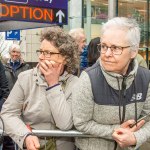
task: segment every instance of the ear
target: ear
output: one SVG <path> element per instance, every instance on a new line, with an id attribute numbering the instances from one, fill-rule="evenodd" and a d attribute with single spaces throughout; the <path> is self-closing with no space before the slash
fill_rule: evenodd
<path id="1" fill-rule="evenodd" d="M 63 64 L 66 65 L 66 63 L 67 63 L 65 59 L 64 58 Z"/>
<path id="2" fill-rule="evenodd" d="M 136 56 L 138 52 L 139 51 L 131 51 L 131 59 L 134 59 Z"/>

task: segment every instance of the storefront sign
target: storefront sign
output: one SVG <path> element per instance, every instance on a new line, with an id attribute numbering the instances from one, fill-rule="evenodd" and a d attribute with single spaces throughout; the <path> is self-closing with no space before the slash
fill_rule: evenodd
<path id="1" fill-rule="evenodd" d="M 36 22 L 49 23 L 54 24 L 52 23 L 59 24 L 67 24 L 67 11 L 66 9 L 48 8 L 35 7 L 31 7 L 27 5 L 15 5 L 3 3 L 0 3 L 0 20 L 8 20 L 25 21 Z M 56 0 L 52 0 L 54 1 Z M 25 3 L 25 0 L 24 1 Z"/>
<path id="2" fill-rule="evenodd" d="M 5 3 L 17 5 L 18 4 L 29 6 L 38 7 L 54 8 L 61 9 L 66 9 L 67 11 L 68 5 L 68 0 L 0 0 L 0 3 Z"/>

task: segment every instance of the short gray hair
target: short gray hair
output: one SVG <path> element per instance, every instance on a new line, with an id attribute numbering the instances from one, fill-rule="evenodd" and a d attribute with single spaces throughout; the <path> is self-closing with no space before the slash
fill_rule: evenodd
<path id="1" fill-rule="evenodd" d="M 105 23 L 102 28 L 102 36 L 103 34 L 107 29 L 115 27 L 119 29 L 121 29 L 127 31 L 127 39 L 129 42 L 130 46 L 132 46 L 131 49 L 132 50 L 134 51 L 139 49 L 140 39 L 140 28 L 138 24 L 135 19 L 122 17 L 116 17 L 112 19 Z"/>
<path id="2" fill-rule="evenodd" d="M 12 44 L 9 49 L 9 53 L 13 51 L 14 49 L 19 52 L 21 52 L 20 47 L 18 44 Z"/>
<path id="3" fill-rule="evenodd" d="M 85 33 L 83 29 L 84 28 L 74 28 L 76 29 L 72 29 L 69 31 L 69 35 L 73 37 L 77 42 L 80 40 L 83 35 L 85 35 Z"/>

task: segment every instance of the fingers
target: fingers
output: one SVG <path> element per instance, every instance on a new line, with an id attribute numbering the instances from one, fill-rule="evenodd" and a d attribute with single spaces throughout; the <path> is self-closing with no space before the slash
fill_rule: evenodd
<path id="1" fill-rule="evenodd" d="M 54 61 L 49 61 L 50 64 L 55 68 L 56 68 L 61 64 Z"/>
<path id="2" fill-rule="evenodd" d="M 40 62 L 40 67 L 42 67 L 46 72 L 48 69 L 57 68 L 62 64 L 52 61 L 45 60 L 44 62 Z"/>
<path id="3" fill-rule="evenodd" d="M 114 133 L 112 135 L 113 139 L 119 144 L 119 146 L 123 148 L 123 147 L 127 147 L 131 145 L 135 145 L 136 143 L 136 139 L 133 133 L 133 132 L 128 129 L 124 128 L 120 128 L 116 129 Z"/>
<path id="4" fill-rule="evenodd" d="M 135 120 L 129 120 L 121 124 L 121 127 L 124 128 L 130 128 L 130 124 L 131 125 L 135 123 Z"/>
<path id="5" fill-rule="evenodd" d="M 134 132 L 138 130 L 145 124 L 145 120 L 141 120 L 141 121 L 136 124 L 138 125 L 134 125 L 130 130 L 130 131 Z"/>
<path id="6" fill-rule="evenodd" d="M 36 149 L 39 149 L 40 147 L 39 141 L 37 137 L 35 135 L 34 145 Z"/>
<path id="7" fill-rule="evenodd" d="M 37 137 L 32 135 L 30 135 L 25 138 L 25 142 L 27 149 L 28 150 L 38 150 L 40 147 L 39 141 Z"/>
<path id="8" fill-rule="evenodd" d="M 123 136 L 122 138 L 123 134 L 123 131 L 120 130 L 120 127 L 119 129 L 115 131 L 112 135 L 113 139 L 118 143 L 121 148 L 123 148 L 124 147 L 123 142 Z"/>
<path id="9" fill-rule="evenodd" d="M 52 68 L 52 65 L 49 61 L 45 60 L 44 62 L 40 62 L 40 67 L 45 71 L 46 71 L 50 68 Z"/>

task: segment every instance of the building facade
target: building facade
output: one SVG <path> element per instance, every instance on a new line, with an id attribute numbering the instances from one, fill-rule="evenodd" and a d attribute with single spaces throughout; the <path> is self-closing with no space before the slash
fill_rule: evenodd
<path id="1" fill-rule="evenodd" d="M 140 49 L 139 53 L 146 59 L 148 64 L 149 63 L 150 57 L 150 48 L 149 50 L 150 42 L 150 31 L 149 27 L 150 17 L 150 1 L 148 0 L 68 0 L 68 25 L 63 26 L 66 31 L 68 31 L 73 28 L 76 28 L 81 27 L 85 30 L 87 38 L 87 45 L 91 39 L 95 37 L 101 36 L 100 33 L 102 24 L 106 22 L 109 19 L 113 17 L 118 16 L 131 17 L 136 19 L 140 25 L 141 29 L 141 38 Z M 38 58 L 37 57 L 35 53 L 35 51 L 39 48 L 40 42 L 40 35 L 42 31 L 42 27 L 37 29 L 23 30 L 21 32 L 21 44 L 22 50 L 24 54 L 24 59 L 28 62 L 36 62 Z"/>

